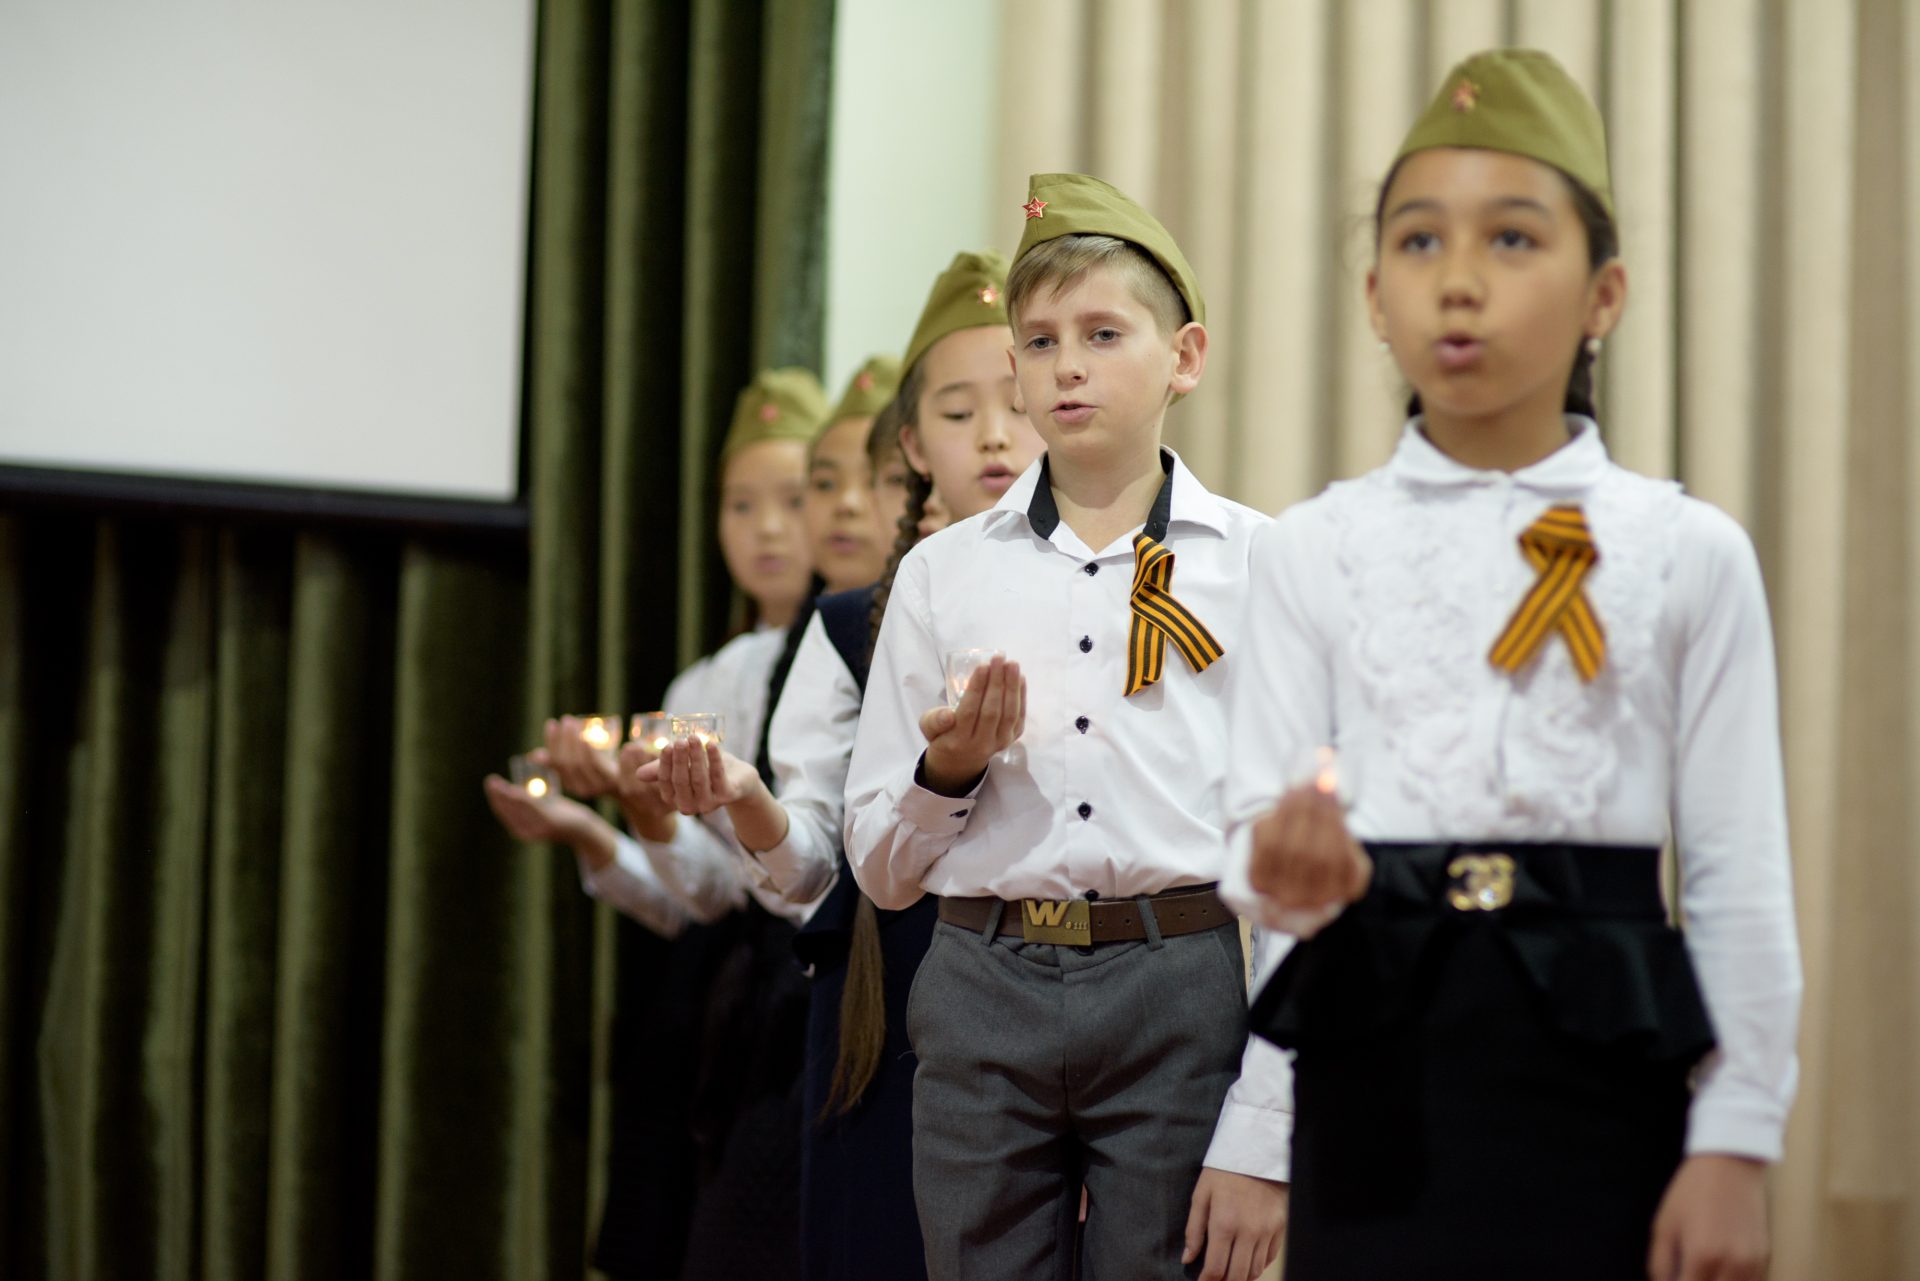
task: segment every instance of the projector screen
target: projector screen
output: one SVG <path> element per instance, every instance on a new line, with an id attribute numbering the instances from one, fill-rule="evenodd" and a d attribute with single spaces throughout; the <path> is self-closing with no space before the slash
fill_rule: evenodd
<path id="1" fill-rule="evenodd" d="M 0 15 L 0 465 L 497 502 L 516 498 L 534 18 L 532 0 L 356 0 L 287 5 L 231 0 L 4 0 Z"/>

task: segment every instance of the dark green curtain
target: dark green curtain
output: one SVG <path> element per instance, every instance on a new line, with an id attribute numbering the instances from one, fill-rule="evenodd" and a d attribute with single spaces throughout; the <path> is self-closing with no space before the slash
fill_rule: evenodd
<path id="1" fill-rule="evenodd" d="M 539 7 L 526 400 L 528 539 L 21 508 L 0 512 L 0 1274 L 10 1278 L 544 1278 L 582 1275 L 591 1222 L 595 1039 L 608 955 L 568 857 L 513 845 L 492 823 L 478 786 L 552 712 L 650 703 L 680 662 L 724 633 L 730 600 L 713 545 L 713 457 L 733 394 L 758 364 L 818 363 L 832 0 L 705 0 L 683 5 L 548 0 Z M 626 948 L 622 982 L 646 983 L 645 949 Z"/>

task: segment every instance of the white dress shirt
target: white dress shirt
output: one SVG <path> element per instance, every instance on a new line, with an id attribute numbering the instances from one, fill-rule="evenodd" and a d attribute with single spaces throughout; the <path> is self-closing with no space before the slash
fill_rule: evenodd
<path id="1" fill-rule="evenodd" d="M 1045 459 L 1030 466 L 993 509 L 930 536 L 905 557 L 897 572 L 876 650 L 847 780 L 846 849 L 861 888 L 882 908 L 903 909 L 924 894 L 1005 898 L 1134 897 L 1219 879 L 1224 849 L 1221 831 L 1227 675 L 1252 646 L 1241 620 L 1249 548 L 1266 517 L 1210 493 L 1169 450 L 1171 496 L 1163 542 L 1176 556 L 1170 592 L 1220 640 L 1226 656 L 1196 675 L 1170 644 L 1160 681 L 1124 698 L 1134 556 L 1132 531 L 1101 549 L 1090 549 L 1055 513 L 1050 491 L 1038 495 Z M 967 797 L 942 796 L 915 782 L 924 743 L 918 718 L 945 701 L 944 654 L 963 648 L 996 648 L 1021 665 L 1027 691 L 1025 732 Z M 1226 1102 L 1206 1164 L 1273 1179 L 1285 1177 L 1290 1095 L 1281 1054 L 1256 1039 Z"/>
<path id="2" fill-rule="evenodd" d="M 797 904 L 817 901 L 832 887 L 840 855 L 848 767 L 862 708 L 861 689 L 816 614 L 808 624 L 769 727 L 769 754 L 775 777 L 775 792 L 789 819 L 789 831 L 780 843 L 754 856 L 774 889 Z"/>
<path id="3" fill-rule="evenodd" d="M 672 841 L 660 842 L 621 836 L 614 861 L 582 881 L 587 893 L 610 902 L 637 901 L 662 890 L 693 922 L 710 923 L 743 906 L 749 894 L 770 912 L 800 924 L 806 913 L 751 873 L 723 809 L 699 818 L 678 817 Z M 757 754 L 770 676 L 784 646 L 785 629 L 764 627 L 736 638 L 679 674 L 667 689 L 662 710 L 672 714 L 719 711 L 724 717 L 725 746 L 730 753 L 750 762 Z"/>
<path id="4" fill-rule="evenodd" d="M 1570 443 L 1539 463 L 1513 473 L 1473 470 L 1444 455 L 1411 422 L 1389 465 L 1292 508 L 1255 538 L 1247 631 L 1261 640 L 1233 673 L 1234 728 L 1226 799 L 1230 852 L 1222 893 L 1238 908 L 1279 929 L 1324 923 L 1285 918 L 1250 892 L 1246 872 L 1252 826 L 1320 745 L 1333 744 L 1352 804 L 1347 824 L 1359 840 L 1411 841 L 1503 839 L 1660 847 L 1671 836 L 1679 853 L 1688 943 L 1719 1043 L 1702 1071 L 1689 1120 L 1688 1150 L 1777 1158 L 1798 1071 L 1794 1049 L 1801 979 L 1792 910 L 1771 629 L 1758 565 L 1745 532 L 1717 509 L 1612 464 L 1591 420 L 1569 416 Z M 1552 504 L 1580 503 L 1600 556 L 1582 586 L 1606 634 L 1605 666 L 1592 684 L 1582 682 L 1557 631 L 1517 674 L 1494 668 L 1487 655 L 1536 578 L 1516 539 Z"/>

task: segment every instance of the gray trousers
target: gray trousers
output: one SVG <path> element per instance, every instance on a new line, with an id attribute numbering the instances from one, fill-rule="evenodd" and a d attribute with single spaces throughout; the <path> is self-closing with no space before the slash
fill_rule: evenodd
<path id="1" fill-rule="evenodd" d="M 1081 1254 L 1081 1281 L 1141 1281 L 1197 1275 L 1180 1263 L 1191 1196 L 1227 1090 L 1238 1075 L 1248 1027 L 1243 962 L 1237 925 L 1177 937 L 1086 948 L 1026 943 L 1017 936 L 994 939 L 941 921 L 912 988 L 906 1021 L 918 1063 L 913 1090 L 914 1187 L 931 1281 L 1069 1281 L 1081 1179 L 1092 1201 Z"/>

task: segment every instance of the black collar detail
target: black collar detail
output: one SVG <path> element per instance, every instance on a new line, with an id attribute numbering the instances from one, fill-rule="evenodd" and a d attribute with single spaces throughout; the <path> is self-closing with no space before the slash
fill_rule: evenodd
<path id="1" fill-rule="evenodd" d="M 1050 459 L 1043 455 L 1040 470 L 1027 511 L 1031 527 L 1042 539 L 1050 539 L 1060 523 L 1058 508 L 1051 489 L 1050 476 Z M 1173 456 L 1162 448 L 1160 458 L 1165 478 L 1155 498 L 1144 527 L 1145 534 L 1154 541 L 1164 543 L 1170 522 L 1173 481 Z"/>

